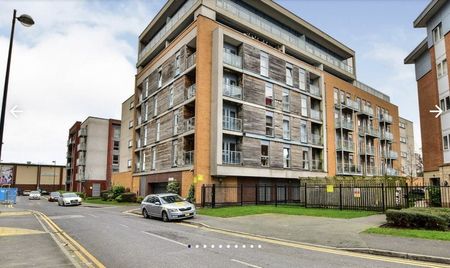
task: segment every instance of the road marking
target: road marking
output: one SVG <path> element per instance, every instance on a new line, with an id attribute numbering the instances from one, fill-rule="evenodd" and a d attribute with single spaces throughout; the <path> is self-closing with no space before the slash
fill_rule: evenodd
<path id="1" fill-rule="evenodd" d="M 278 239 L 266 237 L 250 234 L 218 229 L 213 228 L 204 226 L 202 228 L 208 231 L 223 234 L 225 235 L 238 237 L 267 243 L 272 244 L 290 247 L 319 252 L 326 253 L 343 256 L 372 260 L 393 263 L 422 267 L 437 268 L 450 267 L 449 265 L 427 262 L 404 259 L 366 254 L 362 253 L 350 252 L 342 250 L 329 247 L 323 247 L 303 244 L 293 241 Z M 185 223 L 178 223 L 176 224 L 187 226 L 194 228 L 200 228 L 197 226 Z"/>
<path id="2" fill-rule="evenodd" d="M 249 267 L 258 268 L 263 268 L 260 266 L 254 265 L 246 262 L 234 259 L 231 259 L 231 261 L 239 263 Z"/>
<path id="3" fill-rule="evenodd" d="M 10 236 L 27 235 L 40 234 L 45 233 L 45 232 L 37 230 L 20 228 L 14 228 L 4 227 L 0 227 L 0 237 L 5 236 Z"/>
<path id="4" fill-rule="evenodd" d="M 59 216 L 51 216 L 47 218 L 55 220 L 64 219 L 69 219 L 80 218 L 84 218 L 84 216 L 82 215 L 63 215 Z"/>
<path id="5" fill-rule="evenodd" d="M 170 239 L 162 236 L 156 235 L 156 234 L 143 231 L 141 231 L 145 234 L 159 238 L 176 244 L 186 247 L 188 247 L 188 245 L 175 240 Z"/>
<path id="6" fill-rule="evenodd" d="M 31 212 L 25 211 L 18 211 L 16 212 L 0 212 L 0 217 L 16 216 L 20 216 L 29 215 L 31 214 Z"/>
<path id="7" fill-rule="evenodd" d="M 126 228 L 128 228 L 130 227 L 124 224 L 118 224 Z"/>

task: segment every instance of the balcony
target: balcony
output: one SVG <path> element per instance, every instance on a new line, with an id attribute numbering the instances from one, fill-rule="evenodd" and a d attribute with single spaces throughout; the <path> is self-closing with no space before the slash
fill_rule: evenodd
<path id="1" fill-rule="evenodd" d="M 322 160 L 314 160 L 314 158 L 311 162 L 311 170 L 314 171 L 321 171 L 323 170 L 322 165 Z"/>
<path id="2" fill-rule="evenodd" d="M 384 114 L 380 114 L 379 118 L 379 122 L 381 123 L 385 122 L 383 123 L 391 124 L 393 119 L 392 120 L 392 116 L 386 113 Z"/>
<path id="3" fill-rule="evenodd" d="M 379 174 L 378 173 L 377 170 L 375 166 L 367 166 L 366 169 L 366 175 L 370 175 L 374 176 Z"/>
<path id="4" fill-rule="evenodd" d="M 187 131 L 195 130 L 195 117 L 192 117 L 188 119 L 183 122 L 183 127 L 184 132 L 189 132 Z"/>
<path id="5" fill-rule="evenodd" d="M 385 172 L 386 170 L 385 175 L 390 176 L 398 176 L 398 171 L 392 168 L 389 167 L 385 169 Z"/>
<path id="6" fill-rule="evenodd" d="M 66 157 L 67 159 L 71 159 L 72 157 L 72 153 L 68 151 L 67 153 L 66 151 Z"/>
<path id="7" fill-rule="evenodd" d="M 361 165 L 356 165 L 347 163 L 343 164 L 339 163 L 337 166 L 337 174 L 342 175 L 355 175 L 362 174 L 361 167 Z"/>
<path id="8" fill-rule="evenodd" d="M 353 131 L 353 121 L 344 121 L 337 119 L 338 121 L 335 122 L 335 126 L 338 130 L 340 128 L 347 129 Z"/>
<path id="9" fill-rule="evenodd" d="M 226 96 L 231 97 L 237 99 L 242 99 L 242 89 L 240 86 L 224 83 L 223 86 L 223 96 Z"/>
<path id="10" fill-rule="evenodd" d="M 239 151 L 235 151 L 223 150 L 222 156 L 222 160 L 223 164 L 234 165 L 241 165 L 242 163 L 241 152 Z"/>
<path id="11" fill-rule="evenodd" d="M 390 132 L 386 131 L 382 131 L 380 137 L 381 140 L 392 141 L 393 139 L 393 134 Z"/>
<path id="12" fill-rule="evenodd" d="M 67 144 L 69 146 L 73 144 L 74 143 L 72 139 L 68 139 Z"/>
<path id="13" fill-rule="evenodd" d="M 196 64 L 196 54 L 195 52 L 193 53 L 189 56 L 186 59 L 186 69 L 187 69 Z"/>
<path id="14" fill-rule="evenodd" d="M 242 120 L 238 118 L 228 117 L 230 116 L 225 116 L 223 119 L 223 129 L 226 130 L 240 132 L 242 132 Z"/>
<path id="15" fill-rule="evenodd" d="M 84 142 L 80 143 L 77 145 L 77 151 L 86 151 L 86 143 Z"/>
<path id="16" fill-rule="evenodd" d="M 359 104 L 355 101 L 350 99 L 346 99 L 342 102 L 340 102 L 335 105 L 343 109 L 348 109 L 356 111 L 359 111 Z"/>
<path id="17" fill-rule="evenodd" d="M 366 135 L 374 137 L 379 137 L 379 131 L 376 129 L 372 127 L 359 127 L 359 134 L 362 136 Z"/>
<path id="18" fill-rule="evenodd" d="M 320 146 L 324 145 L 322 143 L 322 139 L 321 135 L 316 134 L 312 134 L 311 137 L 311 143 L 314 145 L 318 145 Z"/>
<path id="19" fill-rule="evenodd" d="M 321 92 L 319 86 L 318 86 L 311 84 L 309 86 L 309 92 L 313 95 L 317 97 L 321 97 Z"/>
<path id="20" fill-rule="evenodd" d="M 361 145 L 360 151 L 360 155 L 371 155 L 371 156 L 375 155 L 375 148 L 372 146 L 366 146 L 365 148 L 362 146 Z"/>
<path id="21" fill-rule="evenodd" d="M 312 119 L 320 121 L 322 121 L 322 112 L 318 110 L 311 109 L 310 111 L 310 115 Z"/>
<path id="22" fill-rule="evenodd" d="M 387 159 L 389 159 L 396 160 L 398 157 L 398 153 L 394 151 L 389 150 L 387 151 L 382 151 L 382 156 Z"/>
<path id="23" fill-rule="evenodd" d="M 85 157 L 79 157 L 76 161 L 76 165 L 79 166 L 85 166 L 86 164 L 86 162 Z"/>
<path id="24" fill-rule="evenodd" d="M 190 85 L 190 86 L 186 88 L 186 100 L 190 99 L 194 97 L 195 97 L 196 91 L 196 84 L 194 84 Z"/>
<path id="25" fill-rule="evenodd" d="M 242 69 L 242 57 L 238 55 L 234 54 L 231 53 L 224 50 L 223 57 L 223 62 L 226 64 L 239 69 Z"/>
<path id="26" fill-rule="evenodd" d="M 193 150 L 191 151 L 187 151 L 183 153 L 183 164 L 186 166 L 195 164 L 194 163 L 194 152 Z"/>
<path id="27" fill-rule="evenodd" d="M 337 139 L 336 142 L 336 150 L 338 151 L 342 151 L 353 152 L 354 150 L 354 145 L 353 141 L 347 140 L 341 140 Z"/>
<path id="28" fill-rule="evenodd" d="M 78 132 L 78 136 L 81 137 L 86 137 L 87 135 L 87 129 L 85 128 L 80 128 L 80 130 Z"/>
<path id="29" fill-rule="evenodd" d="M 370 107 L 366 105 L 361 105 L 361 108 L 359 113 L 361 114 L 359 115 L 367 115 L 371 117 L 374 115 L 373 108 Z"/>

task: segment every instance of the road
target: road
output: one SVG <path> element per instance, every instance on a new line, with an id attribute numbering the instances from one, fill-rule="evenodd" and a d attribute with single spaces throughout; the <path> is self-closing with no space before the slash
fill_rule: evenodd
<path id="1" fill-rule="evenodd" d="M 29 200 L 25 197 L 19 197 L 15 207 L 39 211 L 45 214 L 62 229 L 107 267 L 223 267 L 227 268 L 234 267 L 240 268 L 247 267 L 349 267 L 440 267 L 437 265 L 369 255 L 357 254 L 341 251 L 329 251 L 306 247 L 296 247 L 285 243 L 281 243 L 245 236 L 233 235 L 221 232 L 217 232 L 181 223 L 165 223 L 159 220 L 145 218 L 122 213 L 133 207 L 107 207 L 87 204 L 77 207 L 60 207 L 55 203 L 51 203 L 44 199 L 40 200 Z"/>

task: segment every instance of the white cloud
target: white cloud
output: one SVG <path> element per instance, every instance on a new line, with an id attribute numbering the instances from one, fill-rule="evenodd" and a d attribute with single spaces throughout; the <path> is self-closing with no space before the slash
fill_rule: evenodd
<path id="1" fill-rule="evenodd" d="M 16 105 L 23 111 L 16 120 L 9 112 L 6 118 L 2 161 L 28 161 L 49 163 L 54 159 L 60 164 L 65 163 L 66 142 L 69 128 L 76 120 L 84 120 L 88 115 L 120 119 L 121 103 L 133 93 L 138 34 L 150 21 L 161 5 L 161 1 L 137 1 L 115 2 L 113 7 L 105 1 L 91 3 L 78 1 L 24 1 L 20 2 L 1 2 L 0 7 L 0 61 L 1 70 L 6 64 L 12 8 L 18 9 L 18 14 L 25 13 L 32 15 L 36 23 L 32 28 L 25 28 L 16 23 L 16 28 L 9 89 L 7 111 Z M 4 82 L 4 74 L 0 73 L 0 80 Z"/>

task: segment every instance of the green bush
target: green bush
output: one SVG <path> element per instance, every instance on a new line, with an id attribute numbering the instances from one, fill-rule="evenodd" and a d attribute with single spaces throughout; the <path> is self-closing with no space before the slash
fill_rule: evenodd
<path id="1" fill-rule="evenodd" d="M 75 194 L 76 194 L 83 199 L 85 199 L 86 198 L 86 194 L 83 192 L 75 192 Z"/>
<path id="2" fill-rule="evenodd" d="M 113 197 L 115 200 L 115 198 L 123 193 L 125 193 L 125 187 L 120 185 L 116 185 L 118 186 L 113 186 L 111 190 L 111 192 L 113 193 Z"/>
<path id="3" fill-rule="evenodd" d="M 445 218 L 437 215 L 434 215 L 428 212 L 417 211 L 404 209 L 405 210 L 390 210 L 386 211 L 386 218 L 388 225 L 397 227 L 408 228 L 422 228 L 432 230 L 440 230 L 444 231 L 448 229 L 448 223 Z"/>
<path id="4" fill-rule="evenodd" d="M 430 206 L 435 207 L 440 207 L 441 205 L 441 191 L 439 185 L 438 187 L 434 186 L 430 186 L 428 189 L 429 196 L 430 202 Z"/>
<path id="5" fill-rule="evenodd" d="M 140 196 L 138 196 L 136 200 L 137 203 L 141 203 L 143 201 L 144 197 Z"/>
<path id="6" fill-rule="evenodd" d="M 109 198 L 110 193 L 111 195 L 111 191 L 107 190 L 105 191 L 101 191 L 100 195 L 102 200 L 105 201 L 107 201 Z"/>
<path id="7" fill-rule="evenodd" d="M 188 193 L 188 194 L 187 198 L 186 198 L 188 202 L 193 203 L 195 203 L 196 199 L 195 201 L 195 185 L 193 182 L 190 186 Z"/>
<path id="8" fill-rule="evenodd" d="M 136 202 L 136 193 L 131 192 L 127 192 L 118 196 L 115 200 L 119 202 Z"/>
<path id="9" fill-rule="evenodd" d="M 166 189 L 169 193 L 179 194 L 180 190 L 180 183 L 175 181 L 171 182 L 169 182 Z"/>
<path id="10" fill-rule="evenodd" d="M 425 213 L 441 217 L 445 219 L 450 229 L 450 208 L 437 208 L 433 207 L 435 208 L 410 208 L 405 210 L 410 211 L 414 211 L 418 212 Z"/>

